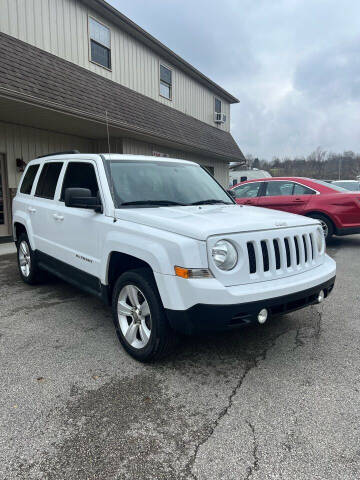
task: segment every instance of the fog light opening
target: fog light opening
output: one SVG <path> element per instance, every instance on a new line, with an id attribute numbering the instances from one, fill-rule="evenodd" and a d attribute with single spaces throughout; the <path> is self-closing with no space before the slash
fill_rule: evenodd
<path id="1" fill-rule="evenodd" d="M 262 309 L 258 314 L 257 319 L 260 324 L 264 324 L 266 321 L 268 317 L 268 310 L 266 309 Z"/>
<path id="2" fill-rule="evenodd" d="M 318 295 L 317 299 L 317 303 L 320 303 L 318 304 L 322 303 L 325 297 L 325 294 L 323 290 L 321 290 Z"/>

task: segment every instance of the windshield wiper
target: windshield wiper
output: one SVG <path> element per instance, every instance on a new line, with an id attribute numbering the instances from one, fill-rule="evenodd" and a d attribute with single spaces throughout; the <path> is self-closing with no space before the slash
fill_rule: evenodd
<path id="1" fill-rule="evenodd" d="M 227 202 L 219 199 L 206 199 L 208 200 L 203 200 L 189 204 L 194 206 L 197 205 L 205 205 L 220 204 L 224 204 L 228 205 L 232 204 L 231 202 Z"/>
<path id="2" fill-rule="evenodd" d="M 185 206 L 186 204 L 181 203 L 168 200 L 140 200 L 138 201 L 134 201 L 124 202 L 119 206 L 135 206 L 139 205 L 139 206 L 143 205 L 150 206 Z"/>

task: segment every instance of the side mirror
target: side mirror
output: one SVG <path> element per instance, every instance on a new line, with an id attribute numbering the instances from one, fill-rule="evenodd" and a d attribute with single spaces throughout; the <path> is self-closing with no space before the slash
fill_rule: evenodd
<path id="1" fill-rule="evenodd" d="M 65 206 L 74 208 L 78 208 L 91 209 L 100 213 L 104 210 L 98 197 L 92 197 L 90 189 L 82 188 L 66 188 L 65 191 Z"/>
<path id="2" fill-rule="evenodd" d="M 236 194 L 234 190 L 227 190 L 227 192 L 235 201 L 236 197 Z"/>

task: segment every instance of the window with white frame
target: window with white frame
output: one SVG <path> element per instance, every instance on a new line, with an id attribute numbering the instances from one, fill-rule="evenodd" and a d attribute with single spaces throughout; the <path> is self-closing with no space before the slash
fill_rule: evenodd
<path id="1" fill-rule="evenodd" d="M 215 97 L 215 113 L 220 114 L 222 113 L 222 104 L 221 100 Z"/>
<path id="2" fill-rule="evenodd" d="M 160 95 L 170 100 L 172 99 L 172 71 L 167 67 L 161 64 L 160 65 Z"/>
<path id="3" fill-rule="evenodd" d="M 90 47 L 90 55 L 91 61 L 102 66 L 106 68 L 111 69 L 111 33 L 109 28 L 91 17 L 89 17 L 89 25 Z"/>

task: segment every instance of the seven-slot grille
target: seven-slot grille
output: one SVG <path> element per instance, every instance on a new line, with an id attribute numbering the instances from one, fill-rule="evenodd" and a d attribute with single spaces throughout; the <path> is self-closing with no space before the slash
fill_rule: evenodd
<path id="1" fill-rule="evenodd" d="M 307 232 L 301 234 L 289 235 L 282 237 L 247 241 L 247 250 L 249 265 L 249 273 L 253 275 L 266 275 L 266 273 L 274 275 L 283 272 L 303 270 L 315 265 L 318 255 L 316 248 L 315 232 Z"/>

